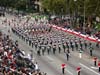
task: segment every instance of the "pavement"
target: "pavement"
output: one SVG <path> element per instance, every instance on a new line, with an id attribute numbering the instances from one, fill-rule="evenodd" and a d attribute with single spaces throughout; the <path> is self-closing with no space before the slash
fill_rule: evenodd
<path id="1" fill-rule="evenodd" d="M 86 50 L 82 53 L 82 57 L 80 59 L 80 56 L 78 55 L 80 55 L 78 51 L 74 50 L 76 51 L 71 51 L 71 55 L 69 59 L 69 61 L 67 61 L 66 56 L 64 53 L 59 54 L 59 53 L 54 54 L 56 55 L 52 54 L 49 54 L 51 55 L 46 54 L 43 56 L 38 56 L 36 52 L 35 48 L 33 48 L 27 44 L 21 39 L 20 39 L 14 34 L 12 32 L 8 33 L 8 30 L 12 27 L 10 27 L 6 25 L 5 26 L 1 24 L 1 19 L 0 22 L 0 31 L 1 29 L 3 33 L 10 35 L 10 39 L 11 37 L 14 41 L 17 40 L 18 40 L 19 46 L 21 49 L 22 50 L 24 50 L 27 56 L 28 53 L 30 53 L 30 50 L 33 50 L 33 55 L 36 63 L 37 62 L 38 62 L 40 70 L 43 72 L 46 72 L 47 74 L 48 75 L 63 75 L 61 67 L 61 64 L 65 63 L 66 65 L 65 69 L 65 73 L 64 75 L 72 75 L 77 75 L 77 67 L 80 66 L 81 68 L 81 74 L 79 75 L 100 75 L 100 73 L 98 71 L 98 66 L 95 67 L 94 64 L 93 58 L 95 55 L 98 59 L 99 62 L 100 53 L 99 55 L 100 51 L 100 48 L 96 48 L 95 45 L 95 43 L 93 43 L 94 49 L 95 47 L 92 58 L 89 54 L 89 50 L 88 49 Z M 12 18 L 13 16 L 10 17 L 9 15 L 6 17 Z"/>

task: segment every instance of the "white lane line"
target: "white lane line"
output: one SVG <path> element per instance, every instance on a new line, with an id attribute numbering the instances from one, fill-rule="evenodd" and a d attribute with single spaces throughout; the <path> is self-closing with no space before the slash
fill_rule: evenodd
<path id="1" fill-rule="evenodd" d="M 89 70 L 97 75 L 100 75 L 98 72 L 96 72 L 90 68 L 81 63 L 79 63 L 80 65 Z"/>
<path id="2" fill-rule="evenodd" d="M 95 67 L 91 66 L 92 69 L 98 69 L 98 67 Z"/>
<path id="3" fill-rule="evenodd" d="M 60 60 L 59 61 L 57 59 L 56 62 L 54 62 L 54 59 L 52 57 L 49 56 L 46 56 L 50 60 L 53 61 L 53 63 L 55 63 L 56 64 L 56 66 L 59 66 L 59 68 L 62 67 L 59 65 L 57 65 L 63 63 Z M 65 67 L 65 71 L 71 75 L 75 75 L 67 69 L 67 67 Z M 58 68 L 58 67 L 57 68 Z"/>
<path id="4" fill-rule="evenodd" d="M 64 69 L 71 75 L 75 75 L 67 69 Z"/>

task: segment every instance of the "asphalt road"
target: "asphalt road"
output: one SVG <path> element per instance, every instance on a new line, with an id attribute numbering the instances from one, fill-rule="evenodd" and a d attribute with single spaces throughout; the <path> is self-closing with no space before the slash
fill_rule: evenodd
<path id="1" fill-rule="evenodd" d="M 30 53 L 30 50 L 33 50 L 33 54 L 35 61 L 37 61 L 39 65 L 39 67 L 42 72 L 46 72 L 47 74 L 48 75 L 62 75 L 61 66 L 61 64 L 65 63 L 66 65 L 65 71 L 65 75 L 77 75 L 77 70 L 76 70 L 79 65 L 81 68 L 81 74 L 79 75 L 100 75 L 100 73 L 98 72 L 98 68 L 96 65 L 96 67 L 94 66 L 93 57 L 90 57 L 89 52 L 89 50 L 88 49 L 83 52 L 82 54 L 82 58 L 79 57 L 79 52 L 75 50 L 76 51 L 71 51 L 71 55 L 69 61 L 67 61 L 66 56 L 64 53 L 59 54 L 59 53 L 54 54 L 56 55 L 50 54 L 51 55 L 46 54 L 43 56 L 37 56 L 35 48 L 33 48 L 27 44 L 22 40 L 20 39 L 14 34 L 12 32 L 8 33 L 8 29 L 10 28 L 8 25 L 8 27 L 1 24 L 1 19 L 0 22 L 0 30 L 1 30 L 6 34 L 10 35 L 10 39 L 11 38 L 14 40 L 18 40 L 19 44 L 19 48 L 20 46 L 21 50 L 24 50 L 27 56 L 28 53 Z M 99 55 L 100 51 L 99 52 L 100 48 L 96 48 L 96 46 L 95 49 L 93 53 L 93 56 L 99 57 L 98 58 L 99 61 L 100 53 Z M 92 46 L 95 46 L 95 42 L 94 44 L 93 42 L 94 45 Z M 8 17 L 10 17 L 9 15 Z"/>

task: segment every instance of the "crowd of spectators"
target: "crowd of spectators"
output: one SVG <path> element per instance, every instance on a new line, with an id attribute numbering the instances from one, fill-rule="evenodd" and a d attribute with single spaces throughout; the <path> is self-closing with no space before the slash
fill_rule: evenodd
<path id="1" fill-rule="evenodd" d="M 10 35 L 3 34 L 1 31 L 0 33 L 0 75 L 46 75 L 46 73 L 41 73 L 39 67 L 38 69 L 38 65 L 37 62 L 34 62 L 26 56 L 25 55 L 23 51 L 19 48 L 19 45 L 17 40 L 15 41 L 12 40 L 9 36 Z"/>
<path id="2" fill-rule="evenodd" d="M 80 33 L 85 34 L 91 36 L 92 35 L 97 37 L 100 38 L 100 34 L 99 31 L 95 32 L 94 31 L 95 29 L 89 26 L 88 23 L 85 23 L 85 27 L 83 23 L 84 22 L 79 21 L 79 23 L 78 24 L 74 23 L 73 24 L 70 18 L 68 19 L 64 19 L 57 17 L 54 18 L 50 20 L 50 24 L 52 24 L 56 25 L 60 27 L 67 28 L 68 29 L 69 28 L 74 30 L 78 32 L 82 32 Z M 76 25 L 73 25 L 74 24 Z"/>
<path id="3" fill-rule="evenodd" d="M 69 19 L 64 19 L 57 17 L 54 18 L 49 20 L 50 25 L 51 24 L 54 24 L 60 27 L 66 28 L 70 28 L 72 26 L 70 25 L 71 23 Z"/>
<path id="4" fill-rule="evenodd" d="M 100 32 L 99 30 L 96 34 L 95 32 L 95 36 L 99 38 L 100 40 Z"/>

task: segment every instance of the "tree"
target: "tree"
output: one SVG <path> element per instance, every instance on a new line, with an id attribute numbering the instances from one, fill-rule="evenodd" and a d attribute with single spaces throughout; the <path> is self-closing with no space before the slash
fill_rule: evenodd
<path id="1" fill-rule="evenodd" d="M 66 2 L 67 4 L 66 0 L 43 0 L 41 1 L 42 5 L 42 8 L 45 10 L 50 12 L 50 13 L 59 15 L 64 14 L 66 13 L 66 9 L 67 5 Z"/>
<path id="2" fill-rule="evenodd" d="M 75 13 L 76 11 L 76 13 L 84 18 L 84 16 L 86 21 L 89 25 L 87 26 L 92 27 L 90 26 L 94 27 L 92 25 L 92 21 L 94 17 L 99 16 L 100 18 L 100 0 L 79 0 L 73 1 L 75 0 L 69 0 L 69 10 L 71 15 L 74 15 Z"/>
<path id="3" fill-rule="evenodd" d="M 27 0 L 18 0 L 16 4 L 15 2 L 15 5 L 16 9 L 20 10 L 24 10 L 25 11 L 26 10 Z"/>

